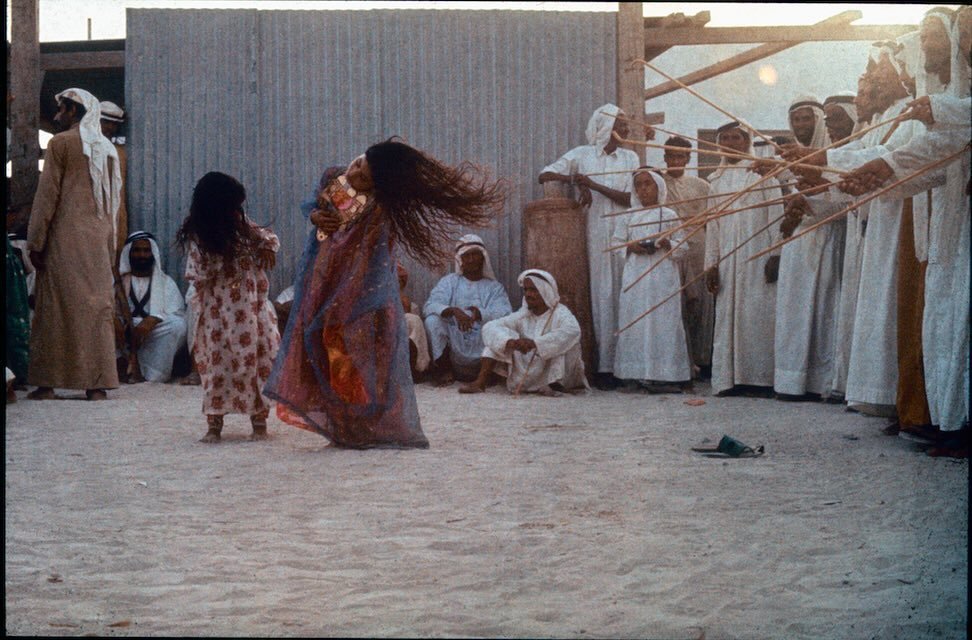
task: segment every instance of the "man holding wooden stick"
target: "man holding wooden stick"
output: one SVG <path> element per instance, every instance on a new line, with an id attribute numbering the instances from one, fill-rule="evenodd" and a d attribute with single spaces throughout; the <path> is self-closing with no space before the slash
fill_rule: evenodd
<path id="1" fill-rule="evenodd" d="M 764 388 L 756 393 L 767 395 L 773 385 L 774 363 L 773 349 L 779 256 L 775 254 L 762 262 L 748 262 L 748 257 L 772 244 L 779 231 L 770 227 L 727 260 L 719 260 L 734 251 L 774 218 L 782 216 L 783 208 L 781 203 L 760 206 L 772 192 L 746 194 L 733 204 L 738 207 L 753 206 L 749 210 L 709 221 L 707 225 L 705 265 L 707 289 L 717 297 L 712 362 L 712 390 L 719 395 L 728 395 L 739 385 Z M 723 157 L 721 164 L 727 167 L 745 163 L 751 166 L 754 161 L 742 159 L 753 154 L 751 133 L 736 120 L 718 128 L 718 144 L 736 150 L 740 158 Z M 760 180 L 755 172 L 717 170 L 710 180 L 711 190 L 717 193 L 741 192 Z M 770 178 L 770 184 L 775 184 L 775 178 Z"/>

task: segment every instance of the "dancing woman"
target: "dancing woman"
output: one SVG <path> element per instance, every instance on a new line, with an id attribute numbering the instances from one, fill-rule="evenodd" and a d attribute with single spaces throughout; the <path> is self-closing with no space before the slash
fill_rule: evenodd
<path id="1" fill-rule="evenodd" d="M 310 234 L 295 280 L 295 298 L 282 345 L 264 393 L 278 401 L 278 416 L 292 425 L 319 433 L 336 446 L 351 448 L 427 448 L 429 444 L 421 429 L 409 366 L 408 338 L 396 272 L 396 247 L 399 243 L 410 256 L 431 267 L 450 257 L 445 248 L 459 226 L 481 227 L 488 223 L 505 200 L 501 186 L 479 175 L 470 163 L 450 167 L 404 143 L 392 139 L 372 146 L 346 168 L 329 168 L 321 178 L 314 201 L 305 203 L 303 209 L 317 229 Z"/>

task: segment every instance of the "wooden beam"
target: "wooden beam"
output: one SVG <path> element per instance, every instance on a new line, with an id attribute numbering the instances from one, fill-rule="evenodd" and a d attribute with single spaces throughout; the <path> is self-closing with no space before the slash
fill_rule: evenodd
<path id="1" fill-rule="evenodd" d="M 125 68 L 125 51 L 102 51 L 98 52 L 44 53 L 40 58 L 42 71 L 82 70 L 91 69 Z"/>
<path id="2" fill-rule="evenodd" d="M 692 85 L 736 69 L 751 63 L 770 56 L 797 45 L 801 42 L 766 43 L 764 44 L 678 78 L 684 85 Z M 848 11 L 828 18 L 808 28 L 818 28 L 837 29 L 848 22 L 860 18 L 860 11 Z M 647 89 L 644 94 L 644 100 L 650 100 L 677 90 L 681 87 L 673 81 L 667 81 Z"/>
<path id="3" fill-rule="evenodd" d="M 9 156 L 12 166 L 8 206 L 28 205 L 32 202 L 38 179 L 38 160 L 40 156 L 38 133 L 38 105 L 41 86 L 39 32 L 39 0 L 13 0 L 11 6 L 10 82 L 7 99 L 11 126 L 11 142 Z"/>
<path id="4" fill-rule="evenodd" d="M 660 29 L 645 29 L 645 40 L 653 47 L 668 47 L 682 45 L 737 44 L 764 42 L 845 41 L 874 41 L 895 39 L 900 36 L 918 29 L 917 25 L 848 25 L 839 27 L 793 26 L 777 27 L 735 27 L 717 28 L 709 27 L 700 29 L 686 28 Z"/>
<path id="5" fill-rule="evenodd" d="M 703 28 L 710 20 L 710 12 L 704 11 L 692 16 L 686 16 L 681 13 L 676 13 L 661 17 L 644 17 L 644 26 L 646 29 L 661 28 Z M 644 59 L 649 61 L 660 55 L 672 47 L 669 46 L 657 47 L 651 45 L 650 41 L 646 40 Z"/>
<path id="6" fill-rule="evenodd" d="M 644 54 L 643 6 L 641 2 L 620 2 L 617 14 L 617 56 L 616 60 L 617 76 L 617 104 L 632 122 L 629 128 L 629 138 L 641 141 L 645 139 L 644 115 L 645 109 L 643 94 L 645 73 L 643 66 L 631 64 Z M 644 148 L 638 144 L 636 151 L 643 164 L 645 157 Z"/>

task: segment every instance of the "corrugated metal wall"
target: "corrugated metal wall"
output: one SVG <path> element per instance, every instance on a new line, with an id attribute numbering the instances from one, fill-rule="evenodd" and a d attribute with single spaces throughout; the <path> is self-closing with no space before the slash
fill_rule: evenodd
<path id="1" fill-rule="evenodd" d="M 157 233 L 169 273 L 180 280 L 184 262 L 172 239 L 187 211 L 194 183 L 207 171 L 218 170 L 238 177 L 248 188 L 247 212 L 260 223 L 271 223 L 283 245 L 270 285 L 273 294 L 290 284 L 308 228 L 298 209 L 326 166 L 347 163 L 371 144 L 395 134 L 448 163 L 470 160 L 509 182 L 509 200 L 495 227 L 481 231 L 498 275 L 515 301 L 519 296 L 515 278 L 521 269 L 521 221 L 524 204 L 542 195 L 536 178 L 541 168 L 572 147 L 585 143 L 584 127 L 595 107 L 616 100 L 615 13 L 408 10 L 384 11 L 128 10 L 126 51 L 126 102 L 128 117 L 130 227 Z M 430 273 L 407 260 L 412 274 L 408 290 L 417 301 L 423 300 L 441 273 Z"/>

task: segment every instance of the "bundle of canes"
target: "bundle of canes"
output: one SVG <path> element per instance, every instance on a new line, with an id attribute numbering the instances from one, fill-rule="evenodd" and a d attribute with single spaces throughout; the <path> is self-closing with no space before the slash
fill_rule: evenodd
<path id="1" fill-rule="evenodd" d="M 672 132 L 655 125 L 650 125 L 655 129 L 671 135 L 677 136 L 695 141 L 699 144 L 704 144 L 717 149 L 731 153 L 735 156 L 740 156 L 752 159 L 758 159 L 757 157 L 750 154 L 741 153 L 734 149 L 721 145 L 716 142 L 705 141 L 691 136 Z M 686 147 L 674 147 L 661 145 L 661 148 L 670 149 L 687 153 L 694 150 Z M 628 117 L 616 116 L 615 117 L 631 123 L 637 123 L 637 121 Z M 634 144 L 646 144 L 641 141 L 638 141 L 625 139 L 624 141 Z M 612 115 L 608 112 L 601 111 L 605 115 Z M 700 152 L 709 152 L 699 149 Z"/>
<path id="2" fill-rule="evenodd" d="M 705 220 L 698 221 L 694 218 L 686 223 L 698 225 L 685 238 L 674 244 L 670 250 L 641 274 L 622 291 L 627 292 L 656 268 L 690 237 L 705 227 L 708 221 L 752 209 L 775 204 L 780 204 L 797 194 L 791 194 L 787 196 L 754 204 L 754 205 L 726 211 L 721 211 L 710 216 Z M 640 239 L 612 247 L 610 250 L 616 250 L 644 240 L 669 236 L 677 230 L 673 228 L 664 231 L 655 233 Z M 774 223 L 762 228 L 744 241 L 740 246 L 744 245 Z M 774 219 L 774 222 L 782 219 L 786 213 Z"/>
<path id="3" fill-rule="evenodd" d="M 778 204 L 783 204 L 795 197 L 813 195 L 836 183 L 828 182 L 822 185 L 815 185 L 803 190 L 790 193 L 774 198 L 760 201 L 744 207 L 714 210 L 716 206 L 709 210 L 714 213 L 705 212 L 686 220 L 680 220 L 680 224 L 672 228 L 654 233 L 629 241 L 620 244 L 607 247 L 604 251 L 613 251 L 637 244 L 645 240 L 651 240 L 670 236 L 688 227 L 697 227 L 713 220 L 751 209 Z M 630 226 L 651 226 L 675 219 L 666 219 L 662 221 L 639 223 Z M 769 189 L 780 189 L 783 185 L 775 185 L 766 188 L 748 190 L 751 192 Z M 662 204 L 644 208 L 651 209 L 661 206 L 668 207 L 669 203 Z"/>
<path id="4" fill-rule="evenodd" d="M 691 225 L 699 225 L 681 241 L 677 243 L 663 255 L 662 259 L 669 258 L 682 244 L 704 227 L 705 222 L 722 211 L 734 202 L 754 190 L 757 186 L 778 175 L 790 167 L 790 162 L 774 169 L 746 188 L 742 189 L 726 201 L 704 211 L 676 228 L 667 230 L 669 234 Z M 816 150 L 805 158 L 820 154 L 860 137 L 879 127 L 907 119 L 911 117 L 910 113 L 906 110 L 897 116 L 864 128 L 848 137 Z M 638 277 L 628 288 L 634 285 L 654 269 L 663 260 L 659 260 Z"/>
<path id="5" fill-rule="evenodd" d="M 529 372 L 538 354 L 538 350 L 534 349 L 531 357 L 525 369 L 522 377 L 514 392 L 514 397 L 518 397 L 520 395 L 522 388 L 526 381 Z M 543 336 L 548 330 L 554 314 L 555 309 L 559 306 L 559 302 L 550 309 L 550 313 L 541 332 L 540 336 Z"/>
<path id="6" fill-rule="evenodd" d="M 781 220 L 786 215 L 784 214 L 775 218 L 758 230 L 748 238 L 743 241 L 732 250 L 719 258 L 715 265 L 702 271 L 659 303 L 653 306 L 623 327 L 619 329 L 615 334 L 618 335 L 632 326 L 657 309 L 692 285 L 706 274 L 711 268 L 715 268 L 725 260 L 733 255 L 749 242 Z"/>
<path id="7" fill-rule="evenodd" d="M 928 164 L 917 170 L 907 176 L 896 181 L 887 186 L 876 191 L 833 214 L 822 219 L 816 223 L 805 228 L 786 239 L 776 243 L 749 258 L 751 260 L 758 258 L 779 248 L 826 224 L 833 222 L 847 215 L 852 211 L 894 189 L 901 185 L 950 162 L 969 151 L 971 145 L 967 145 L 960 150 L 944 158 Z"/>
<path id="8" fill-rule="evenodd" d="M 744 122 L 743 120 L 721 107 L 714 103 L 686 85 L 676 78 L 670 75 L 643 59 L 635 59 L 632 64 L 641 64 L 650 69 L 663 76 L 705 103 L 733 120 L 739 122 L 740 126 L 748 130 L 753 134 L 762 139 L 774 147 L 778 152 L 782 149 L 770 138 Z"/>
<path id="9" fill-rule="evenodd" d="M 755 156 L 735 151 L 727 152 L 716 150 L 710 150 L 705 153 L 717 156 L 742 160 L 758 161 L 775 164 L 784 164 L 788 162 L 782 159 L 770 158 L 759 158 Z M 657 144 L 629 139 L 621 138 L 615 135 L 615 139 L 623 143 L 628 143 L 641 146 L 666 150 L 684 150 L 684 147 Z M 843 175 L 849 172 L 826 166 L 798 163 L 790 163 L 788 167 L 807 168 L 811 168 L 822 172 Z M 725 168 L 722 164 L 717 166 Z"/>
<path id="10" fill-rule="evenodd" d="M 667 201 L 663 206 L 671 208 L 677 205 L 717 198 L 734 196 L 736 192 L 725 192 L 723 193 L 712 193 L 705 195 L 671 201 Z M 614 217 L 636 212 L 655 208 L 660 205 L 651 205 L 651 206 L 635 208 L 616 212 L 605 213 L 600 217 Z M 750 190 L 750 192 L 756 192 L 770 190 L 780 188 L 796 186 L 801 181 L 792 181 L 764 187 L 760 187 Z"/>
<path id="11" fill-rule="evenodd" d="M 689 169 L 730 169 L 749 170 L 750 166 L 744 165 L 737 166 L 735 165 L 697 165 L 699 166 L 687 167 Z M 623 174 L 628 174 L 632 172 L 631 170 L 612 170 L 614 171 L 594 172 L 583 174 L 589 177 L 594 176 L 614 175 Z M 658 168 L 657 171 L 665 171 L 668 169 L 662 168 Z M 814 168 L 820 168 L 819 166 L 813 165 Z M 620 140 L 624 140 L 626 139 L 618 138 Z"/>

